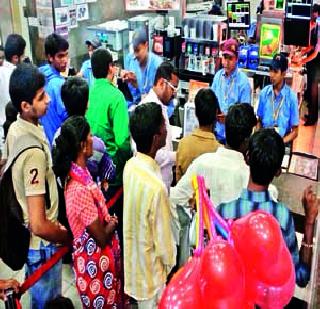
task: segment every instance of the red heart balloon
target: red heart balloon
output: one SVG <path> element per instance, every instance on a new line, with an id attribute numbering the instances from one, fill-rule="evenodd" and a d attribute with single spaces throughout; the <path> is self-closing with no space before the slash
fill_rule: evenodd
<path id="1" fill-rule="evenodd" d="M 266 271 L 257 270 L 257 274 L 260 280 L 266 284 L 272 286 L 280 286 L 284 285 L 288 281 L 291 276 L 292 272 L 295 272 L 293 263 L 291 255 L 283 240 L 281 252 L 279 256 L 278 261 L 274 264 Z"/>
<path id="2" fill-rule="evenodd" d="M 282 271 L 279 267 L 278 271 L 271 271 L 273 272 L 274 280 L 275 284 L 268 284 L 262 281 L 249 272 L 247 272 L 246 280 L 247 284 L 247 296 L 254 300 L 254 303 L 258 305 L 264 309 L 278 309 L 282 308 L 289 303 L 294 293 L 295 285 L 295 271 L 290 254 L 288 249 L 284 246 L 281 255 L 284 262 L 279 264 L 285 264 L 290 265 L 290 273 L 287 272 L 287 267 L 286 265 Z M 281 271 L 285 272 L 287 277 L 285 278 Z"/>
<path id="3" fill-rule="evenodd" d="M 204 308 L 242 308 L 242 304 L 244 304 L 245 288 L 244 267 L 240 257 L 231 245 L 226 240 L 215 240 L 210 242 L 204 251 L 201 257 L 201 293 L 202 295 Z"/>
<path id="4" fill-rule="evenodd" d="M 283 241 L 279 224 L 275 218 L 268 213 L 258 210 L 260 211 L 253 212 L 233 222 L 231 229 L 231 238 L 233 239 L 236 250 L 241 256 L 245 264 L 256 270 L 268 271 L 271 265 L 275 264 L 278 261 Z"/>
<path id="5" fill-rule="evenodd" d="M 283 308 L 290 300 L 294 292 L 295 282 L 295 272 L 294 267 L 290 253 L 284 242 L 279 224 L 275 218 L 270 214 L 263 211 L 256 211 L 234 222 L 231 227 L 231 233 L 235 247 L 240 254 L 245 266 L 246 288 L 246 298 L 252 301 L 263 308 Z"/>
<path id="6" fill-rule="evenodd" d="M 171 280 L 165 290 L 162 296 L 158 309 L 173 309 L 198 308 L 202 308 L 201 303 L 201 299 L 199 283 L 200 269 L 200 264 L 201 262 L 199 257 L 193 257 L 179 270 Z"/>

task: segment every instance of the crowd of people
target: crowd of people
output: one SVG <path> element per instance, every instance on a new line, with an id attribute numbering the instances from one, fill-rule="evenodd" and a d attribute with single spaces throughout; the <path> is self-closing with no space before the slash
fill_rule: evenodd
<path id="1" fill-rule="evenodd" d="M 162 62 L 148 50 L 145 33 L 139 28 L 133 37 L 134 51 L 120 76 L 127 83 L 133 99 L 129 102 L 114 82 L 118 72 L 110 53 L 93 40 L 85 42 L 90 48 L 90 58 L 77 77 L 64 78 L 61 74 L 67 69 L 69 43 L 62 37 L 53 33 L 45 39 L 45 52 L 48 63 L 40 68 L 22 61 L 25 47 L 25 40 L 17 34 L 8 36 L 4 50 L 6 60 L 0 69 L 0 78 L 7 79 L 2 88 L 0 106 L 7 105 L 6 110 L 16 111 L 16 116 L 7 120 L 7 127 L 1 162 L 3 166 L 16 156 L 16 145 L 30 137 L 41 146 L 25 150 L 12 165 L 12 183 L 26 223 L 31 233 L 30 245 L 25 270 L 27 278 L 63 245 L 71 247 L 76 288 L 84 308 L 122 308 L 128 305 L 144 308 L 156 308 L 166 284 L 172 275 L 191 256 L 186 235 L 193 206 L 192 175 L 203 175 L 212 201 L 224 218 L 237 219 L 254 210 L 263 209 L 276 217 L 295 266 L 297 284 L 304 286 L 309 282 L 314 228 L 319 202 L 311 188 L 306 188 L 303 194 L 303 204 L 305 211 L 305 232 L 299 255 L 292 214 L 288 208 L 277 200 L 277 190 L 271 183 L 275 177 L 280 175 L 285 144 L 290 144 L 298 135 L 298 105 L 296 96 L 283 80 L 288 66 L 286 58 L 280 54 L 274 57 L 270 70 L 271 83 L 261 91 L 257 115 L 255 115 L 251 100 L 251 89 L 247 76 L 237 68 L 238 45 L 235 39 L 226 40 L 222 53 L 223 68 L 215 75 L 211 88 L 201 89 L 195 97 L 195 111 L 200 127 L 180 141 L 177 152 L 173 150 L 173 144 L 170 123 L 170 107 L 179 87 L 179 73 L 170 62 Z M 61 294 L 62 264 L 60 260 L 30 290 L 31 308 L 44 308 Z M 10 287 L 18 291 L 20 285 L 14 280 L 0 281 L 0 291 Z M 177 184 L 172 180 L 175 165 Z M 107 203 L 116 197 L 115 204 Z"/>

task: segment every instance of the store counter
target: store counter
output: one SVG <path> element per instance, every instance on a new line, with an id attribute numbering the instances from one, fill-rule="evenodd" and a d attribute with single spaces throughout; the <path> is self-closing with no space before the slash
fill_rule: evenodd
<path id="1" fill-rule="evenodd" d="M 307 186 L 312 185 L 314 190 L 318 190 L 318 198 L 320 194 L 320 185 L 315 181 L 294 174 L 284 173 L 274 179 L 273 184 L 277 186 L 279 193 L 278 200 L 286 205 L 291 210 L 293 215 L 298 243 L 300 249 L 304 228 L 304 209 L 301 202 L 301 199 L 303 191 Z M 320 237 L 320 212 L 316 222 L 314 236 L 314 247 L 311 270 L 311 278 L 306 288 L 301 288 L 296 285 L 293 299 L 288 308 L 315 308 L 316 302 L 317 286 L 317 282 L 319 275 L 319 270 L 320 266 L 318 263 L 319 259 Z"/>
<path id="2" fill-rule="evenodd" d="M 278 189 L 279 193 L 279 201 L 282 202 L 290 208 L 294 214 L 304 215 L 304 210 L 301 201 L 303 190 L 310 185 L 320 198 L 320 183 L 316 181 L 319 177 L 320 169 L 320 161 L 317 157 L 304 153 L 294 152 L 290 153 L 290 157 L 286 153 L 287 160 L 282 161 L 282 172 L 280 176 L 274 178 L 273 183 Z"/>
<path id="3" fill-rule="evenodd" d="M 257 70 L 250 69 L 244 68 L 239 68 L 242 72 L 246 73 L 249 77 L 253 77 L 254 75 L 269 76 L 269 70 L 266 69 L 262 70 L 257 69 Z"/>
<path id="4" fill-rule="evenodd" d="M 245 73 L 250 76 L 258 75 L 265 76 L 269 76 L 269 68 L 267 67 L 258 67 L 257 70 L 250 69 L 244 68 L 238 68 Z M 287 72 L 285 78 L 290 79 L 291 79 L 293 75 L 292 74 L 291 72 Z"/>
<path id="5" fill-rule="evenodd" d="M 307 186 L 312 185 L 315 190 L 317 189 L 317 182 L 298 175 L 293 174 L 289 173 L 283 173 L 278 177 L 274 177 L 273 183 L 277 188 L 279 193 L 278 200 L 286 205 L 293 213 L 304 216 L 304 209 L 301 202 L 301 199 L 303 191 Z"/>
<path id="6" fill-rule="evenodd" d="M 297 93 L 300 107 L 302 100 L 302 96 L 300 95 L 303 91 L 304 87 L 303 79 L 303 75 L 300 74 L 296 72 L 293 72 L 289 70 L 287 72 L 285 76 L 286 84 L 288 85 Z M 269 68 L 267 67 L 258 67 L 257 70 L 250 69 L 244 68 L 239 68 L 240 70 L 246 74 L 249 78 L 254 78 L 252 79 L 258 78 L 260 81 L 259 85 L 261 89 L 270 83 L 269 75 Z"/>

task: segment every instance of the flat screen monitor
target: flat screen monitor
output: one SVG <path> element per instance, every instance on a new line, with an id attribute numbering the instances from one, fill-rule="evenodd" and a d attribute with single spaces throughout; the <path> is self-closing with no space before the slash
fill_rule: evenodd
<path id="1" fill-rule="evenodd" d="M 298 5 L 293 4 L 292 7 L 292 16 L 295 17 L 310 17 L 310 6 L 306 6 Z"/>
<path id="2" fill-rule="evenodd" d="M 124 0 L 125 2 L 125 10 L 128 11 L 165 11 L 180 10 L 181 8 L 181 0 Z"/>
<path id="3" fill-rule="evenodd" d="M 283 36 L 285 45 L 289 45 L 302 46 L 306 47 L 310 45 L 310 24 L 309 20 L 301 19 L 289 19 L 285 18 L 284 23 L 284 34 Z"/>
<path id="4" fill-rule="evenodd" d="M 233 2 L 227 3 L 227 17 L 228 25 L 229 29 L 249 29 L 250 25 L 250 2 L 244 2 Z"/>
<path id="5" fill-rule="evenodd" d="M 311 16 L 312 4 L 313 0 L 287 0 L 286 7 L 286 17 L 289 18 L 305 19 L 310 20 Z"/>
<path id="6" fill-rule="evenodd" d="M 278 53 L 279 53 L 280 49 L 281 31 L 281 25 L 279 24 L 266 23 L 262 23 L 260 29 L 260 42 L 259 53 L 260 63 L 265 61 L 263 60 L 268 60 L 265 62 L 268 62 L 272 60 L 274 55 Z"/>

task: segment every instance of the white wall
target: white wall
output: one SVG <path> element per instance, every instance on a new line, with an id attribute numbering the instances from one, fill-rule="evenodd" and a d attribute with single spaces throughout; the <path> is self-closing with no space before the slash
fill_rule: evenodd
<path id="1" fill-rule="evenodd" d="M 0 42 L 0 43 L 4 44 L 5 41 L 7 36 L 13 31 L 11 13 L 11 8 L 10 1 L 8 0 L 1 0 L 0 3 L 0 29 L 3 42 Z"/>
<path id="2" fill-rule="evenodd" d="M 19 0 L 19 10 L 20 16 L 21 28 L 22 34 L 21 32 L 22 37 L 26 40 L 26 44 L 25 55 L 31 58 L 32 60 L 32 55 L 30 45 L 30 41 L 29 30 L 27 20 L 28 19 L 24 17 L 23 11 L 23 7 L 26 6 L 26 0 Z"/>

